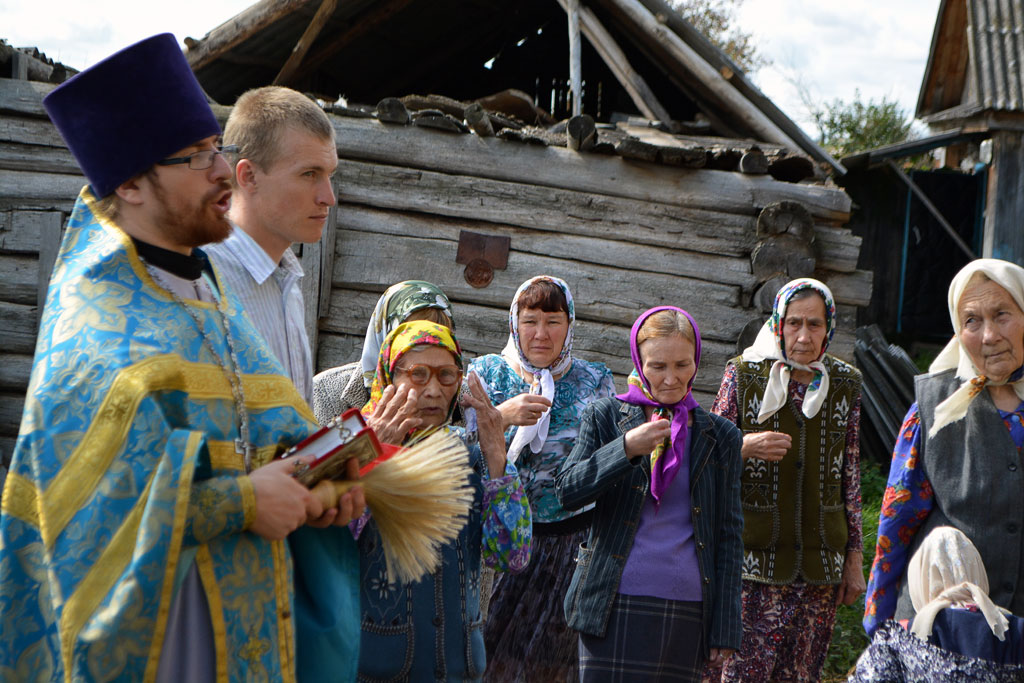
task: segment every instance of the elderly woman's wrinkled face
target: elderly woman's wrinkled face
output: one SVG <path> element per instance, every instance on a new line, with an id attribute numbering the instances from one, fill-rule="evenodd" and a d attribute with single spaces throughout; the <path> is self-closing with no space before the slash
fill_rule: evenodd
<path id="1" fill-rule="evenodd" d="M 1024 363 L 1024 313 L 1006 290 L 995 282 L 978 278 L 969 284 L 958 302 L 958 315 L 961 328 L 959 337 L 978 372 L 992 380 L 1003 381 Z"/>
<path id="2" fill-rule="evenodd" d="M 648 381 L 652 398 L 665 405 L 672 405 L 682 400 L 686 395 L 690 382 L 696 371 L 694 343 L 680 334 L 665 337 L 650 338 L 642 342 L 639 347 L 643 372 Z"/>
<path id="3" fill-rule="evenodd" d="M 815 294 L 791 301 L 786 308 L 783 322 L 783 341 L 787 359 L 807 366 L 819 358 L 827 332 L 825 303 L 821 296 Z"/>
<path id="4" fill-rule="evenodd" d="M 423 346 L 406 353 L 399 359 L 394 369 L 394 383 L 397 389 L 407 385 L 418 392 L 416 416 L 423 420 L 422 427 L 432 427 L 441 425 L 446 421 L 451 403 L 459 389 L 462 373 L 450 351 L 438 346 Z"/>

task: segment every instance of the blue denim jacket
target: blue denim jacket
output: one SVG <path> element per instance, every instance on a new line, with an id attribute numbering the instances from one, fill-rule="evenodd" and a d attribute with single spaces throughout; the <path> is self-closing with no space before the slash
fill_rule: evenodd
<path id="1" fill-rule="evenodd" d="M 570 628 L 602 638 L 605 634 L 609 617 L 650 485 L 649 457 L 626 459 L 623 434 L 645 422 L 643 409 L 609 397 L 592 403 L 583 414 L 575 447 L 556 476 L 556 494 L 565 509 L 575 509 L 593 501 L 597 501 L 588 541 L 578 549 L 577 565 L 564 602 L 565 617 Z M 739 648 L 742 635 L 741 604 L 742 516 L 739 491 L 741 435 L 735 425 L 698 407 L 694 412 L 689 459 L 692 515 L 703 599 L 704 648 Z"/>

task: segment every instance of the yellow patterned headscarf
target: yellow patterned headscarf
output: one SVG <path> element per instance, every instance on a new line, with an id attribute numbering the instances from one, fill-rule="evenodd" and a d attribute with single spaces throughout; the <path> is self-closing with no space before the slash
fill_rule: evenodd
<path id="1" fill-rule="evenodd" d="M 360 411 L 367 417 L 373 413 L 385 389 L 393 383 L 393 371 L 399 360 L 403 355 L 416 346 L 429 345 L 439 346 L 453 353 L 456 365 L 461 369 L 463 365 L 461 349 L 451 330 L 435 323 L 427 321 L 413 321 L 402 323 L 384 338 L 378 358 L 377 366 L 370 389 L 370 399 Z M 457 395 L 449 407 L 448 418 L 449 422 L 457 403 Z"/>

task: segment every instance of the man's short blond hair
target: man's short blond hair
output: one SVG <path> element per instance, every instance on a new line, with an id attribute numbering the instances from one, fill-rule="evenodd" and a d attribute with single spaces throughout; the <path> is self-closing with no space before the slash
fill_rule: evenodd
<path id="1" fill-rule="evenodd" d="M 238 158 L 248 159 L 265 171 L 271 168 L 286 152 L 279 144 L 284 131 L 289 128 L 307 132 L 320 139 L 334 141 L 334 129 L 325 112 L 313 101 L 305 95 L 289 88 L 278 86 L 267 86 L 247 91 L 238 99 L 226 123 L 223 139 L 224 145 L 238 145 Z"/>

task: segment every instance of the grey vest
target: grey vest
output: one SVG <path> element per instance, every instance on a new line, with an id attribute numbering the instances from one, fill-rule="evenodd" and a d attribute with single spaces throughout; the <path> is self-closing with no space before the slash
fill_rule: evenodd
<path id="1" fill-rule="evenodd" d="M 960 385 L 953 369 L 939 373 L 918 376 L 915 382 L 922 432 L 922 447 L 917 459 L 934 491 L 933 509 L 913 540 L 911 552 L 915 551 L 932 528 L 945 525 L 956 527 L 971 539 L 982 557 L 989 579 L 990 595 L 994 602 L 1016 614 L 1024 614 L 1024 468 L 1014 443 L 988 392 L 983 390 L 970 404 L 966 417 L 943 428 L 933 440 L 926 436 L 934 421 L 935 408 Z M 896 615 L 897 619 L 911 618 L 914 612 L 904 574 Z"/>

